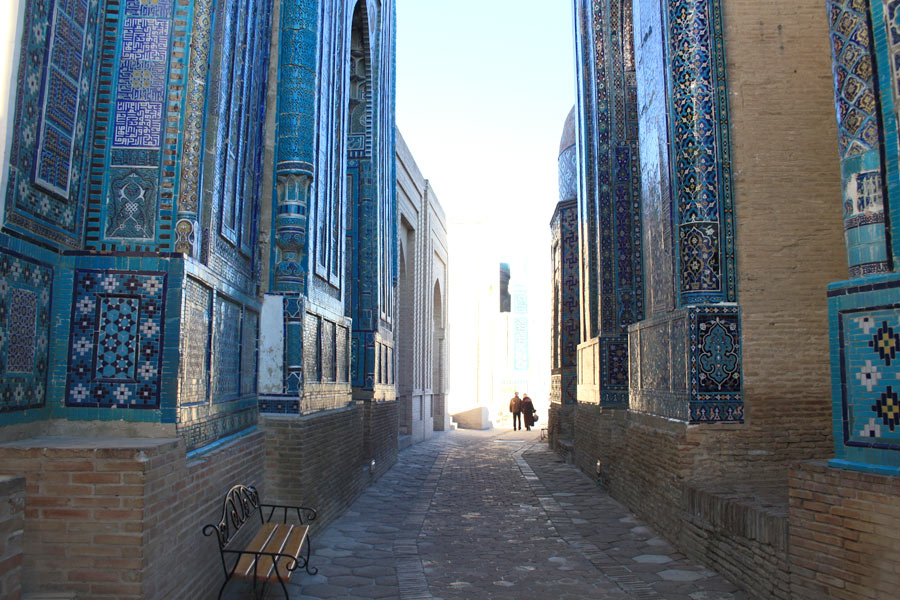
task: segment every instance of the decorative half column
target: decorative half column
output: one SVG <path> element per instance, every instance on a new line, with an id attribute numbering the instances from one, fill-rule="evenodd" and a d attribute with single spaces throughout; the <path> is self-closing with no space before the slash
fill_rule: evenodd
<path id="1" fill-rule="evenodd" d="M 635 0 L 637 102 L 640 119 L 640 155 L 644 259 L 647 281 L 647 318 L 629 327 L 629 403 L 632 410 L 694 423 L 743 422 L 740 310 L 737 301 L 730 142 L 721 3 L 717 0 Z"/>
<path id="2" fill-rule="evenodd" d="M 896 114 L 900 79 L 896 68 L 900 45 L 900 2 L 893 0 L 828 0 L 843 193 L 843 214 L 850 280 L 830 284 L 828 294 L 835 457 L 832 466 L 900 476 L 900 279 L 897 269 L 897 234 L 890 229 L 899 212 L 898 135 Z"/>
<path id="3" fill-rule="evenodd" d="M 592 366 L 580 370 L 578 400 L 608 406 L 627 406 L 627 326 L 644 316 L 643 263 L 641 255 L 640 173 L 638 151 L 638 124 L 631 2 L 620 0 L 594 0 L 576 4 L 576 49 L 581 66 L 578 81 L 578 123 L 577 144 L 579 236 L 581 283 L 581 344 L 578 350 L 579 360 Z"/>

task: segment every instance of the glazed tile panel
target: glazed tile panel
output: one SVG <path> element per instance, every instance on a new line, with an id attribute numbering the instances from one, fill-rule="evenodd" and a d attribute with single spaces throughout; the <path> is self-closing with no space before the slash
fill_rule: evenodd
<path id="1" fill-rule="evenodd" d="M 159 272 L 138 272 L 80 269 L 75 271 L 71 320 L 70 347 L 66 395 L 66 406 L 86 407 L 159 408 L 167 274 Z"/>
<path id="2" fill-rule="evenodd" d="M 847 378 L 842 408 L 845 425 L 845 443 L 869 447 L 876 444 L 881 447 L 900 450 L 900 364 L 900 307 L 880 310 L 870 310 L 840 314 L 843 343 L 843 366 Z"/>
<path id="3" fill-rule="evenodd" d="M 674 253 L 672 232 L 671 193 L 671 180 L 668 145 L 667 106 L 667 90 L 664 75 L 666 62 L 662 13 L 658 2 L 635 2 L 637 34 L 641 44 L 637 56 L 637 88 L 641 131 L 640 155 L 644 259 L 646 263 L 647 313 L 651 316 L 675 309 Z"/>
<path id="4" fill-rule="evenodd" d="M 829 288 L 829 305 L 835 457 L 865 467 L 900 466 L 900 367 L 900 280 L 895 273 L 832 284 Z"/>
<path id="5" fill-rule="evenodd" d="M 242 331 L 241 322 L 241 306 L 217 294 L 215 302 L 214 341 L 213 357 L 215 362 L 213 371 L 212 394 L 213 400 L 217 402 L 236 398 L 240 395 L 241 361 L 241 335 Z"/>
<path id="6" fill-rule="evenodd" d="M 12 139 L 5 207 L 7 225 L 29 232 L 62 247 L 79 248 L 81 244 L 86 193 L 84 172 L 86 135 L 93 82 L 94 54 L 98 11 L 98 0 L 61 0 L 54 2 L 27 0 L 25 4 L 18 78 L 15 84 L 15 120 Z"/>
<path id="7" fill-rule="evenodd" d="M 740 311 L 737 305 L 696 305 L 643 322 L 629 329 L 631 383 L 629 405 L 634 410 L 693 423 L 742 422 L 744 418 Z"/>
<path id="8" fill-rule="evenodd" d="M 46 398 L 50 325 L 50 304 L 52 293 L 53 271 L 51 267 L 3 249 L 0 253 L 0 371 L 3 375 L 0 385 L 0 412 L 16 411 L 44 406 Z"/>

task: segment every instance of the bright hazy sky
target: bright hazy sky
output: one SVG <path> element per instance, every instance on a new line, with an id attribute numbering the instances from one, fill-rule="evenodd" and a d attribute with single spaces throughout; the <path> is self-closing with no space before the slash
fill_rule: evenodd
<path id="1" fill-rule="evenodd" d="M 571 0 L 397 0 L 397 122 L 424 176 L 430 180 L 450 220 L 464 219 L 470 209 L 492 209 L 503 222 L 549 232 L 549 221 L 558 198 L 557 173 L 558 146 L 564 121 L 574 101 L 574 64 L 573 60 Z"/>
<path id="2" fill-rule="evenodd" d="M 471 274 L 486 260 L 485 243 L 454 237 L 454 222 L 485 220 L 503 249 L 498 259 L 511 263 L 511 285 L 528 285 L 531 394 L 540 409 L 549 393 L 550 313 L 551 280 L 549 223 L 558 200 L 558 150 L 564 122 L 575 100 L 571 0 L 397 0 L 397 123 L 423 175 L 429 180 L 447 215 L 450 240 L 450 344 L 451 396 L 464 387 L 452 382 L 467 371 L 453 355 L 468 355 L 475 346 L 474 330 L 466 326 L 474 317 L 463 299 L 473 294 Z"/>

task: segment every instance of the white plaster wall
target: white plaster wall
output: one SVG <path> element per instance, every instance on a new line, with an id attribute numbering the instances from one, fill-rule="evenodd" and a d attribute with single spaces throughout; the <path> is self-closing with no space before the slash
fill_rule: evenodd
<path id="1" fill-rule="evenodd" d="M 398 212 L 409 227 L 401 227 L 401 235 L 412 232 L 403 242 L 407 276 L 412 281 L 411 318 L 399 324 L 398 330 L 410 349 L 410 356 L 397 369 L 409 369 L 411 388 L 408 394 L 403 394 L 404 409 L 410 416 L 410 434 L 416 443 L 433 436 L 434 422 L 432 409 L 433 335 L 433 289 L 436 270 L 441 280 L 443 315 L 445 330 L 447 321 L 446 266 L 447 256 L 446 233 L 443 211 L 427 180 L 423 177 L 402 137 L 398 131 L 397 159 Z M 437 262 L 443 266 L 435 270 L 435 254 L 441 257 Z M 446 369 L 441 379 L 447 381 Z M 404 339 L 408 334 L 413 339 Z"/>
<path id="2" fill-rule="evenodd" d="M 284 360 L 284 296 L 268 294 L 264 296 L 260 318 L 259 347 L 258 389 L 260 395 L 273 394 L 283 394 Z"/>

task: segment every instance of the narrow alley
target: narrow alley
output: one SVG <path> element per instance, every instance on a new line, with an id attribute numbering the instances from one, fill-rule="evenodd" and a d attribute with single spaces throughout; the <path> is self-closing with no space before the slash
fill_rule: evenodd
<path id="1" fill-rule="evenodd" d="M 401 452 L 396 465 L 357 500 L 351 509 L 321 532 L 314 532 L 312 564 L 320 570 L 315 577 L 299 572 L 288 587 L 293 600 L 336 598 L 464 599 L 501 598 L 605 599 L 726 600 L 747 598 L 732 585 L 715 573 L 689 561 L 573 466 L 565 463 L 540 440 L 538 431 L 520 432 L 502 429 L 480 432 L 462 430 L 441 434 Z M 243 598 L 247 590 L 234 583 L 228 598 Z M 268 598 L 281 598 L 281 589 L 272 589 Z"/>

